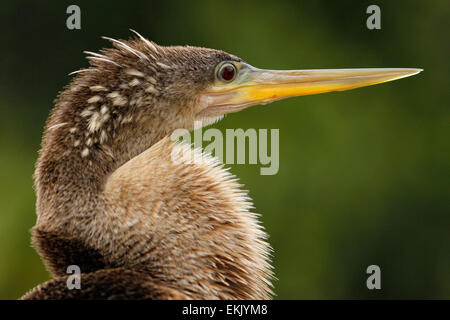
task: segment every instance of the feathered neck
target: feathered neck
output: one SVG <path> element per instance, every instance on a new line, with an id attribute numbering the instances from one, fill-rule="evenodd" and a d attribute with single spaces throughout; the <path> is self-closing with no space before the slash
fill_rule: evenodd
<path id="1" fill-rule="evenodd" d="M 81 264 L 82 271 L 91 272 L 97 269 L 122 267 L 142 271 L 187 297 L 201 299 L 265 299 L 271 297 L 270 282 L 272 275 L 269 258 L 270 248 L 255 214 L 250 212 L 251 203 L 234 178 L 213 159 L 207 156 L 199 157 L 206 160 L 199 163 L 174 163 L 172 157 L 174 149 L 181 148 L 187 152 L 198 152 L 176 144 L 165 138 L 177 124 L 179 113 L 173 119 L 163 112 L 168 107 L 162 103 L 156 103 L 158 88 L 158 72 L 166 72 L 168 65 L 161 63 L 152 65 L 149 72 L 139 71 L 136 64 L 124 68 L 118 64 L 119 55 L 123 54 L 122 60 L 135 59 L 143 46 L 150 46 L 143 40 L 120 45 L 104 57 L 93 55 L 95 61 L 93 70 L 81 73 L 60 95 L 48 121 L 35 171 L 38 221 L 33 229 L 33 243 L 53 274 L 62 275 L 69 264 Z M 139 105 L 152 105 L 152 115 L 144 114 Z"/>

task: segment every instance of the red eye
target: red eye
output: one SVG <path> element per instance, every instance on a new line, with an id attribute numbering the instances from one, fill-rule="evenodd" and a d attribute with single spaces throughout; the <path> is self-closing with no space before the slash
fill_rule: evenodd
<path id="1" fill-rule="evenodd" d="M 233 80 L 236 74 L 236 70 L 235 66 L 229 63 L 225 64 L 220 68 L 219 74 L 221 79 L 225 81 L 229 81 Z"/>

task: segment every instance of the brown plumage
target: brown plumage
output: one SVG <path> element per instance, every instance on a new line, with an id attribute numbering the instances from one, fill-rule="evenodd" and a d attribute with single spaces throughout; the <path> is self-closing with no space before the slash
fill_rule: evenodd
<path id="1" fill-rule="evenodd" d="M 174 162 L 173 155 L 182 152 L 194 154 L 202 152 L 171 141 L 168 136 L 177 128 L 193 129 L 195 120 L 207 125 L 220 119 L 224 114 L 237 111 L 252 105 L 266 103 L 289 96 L 348 89 L 403 77 L 414 73 L 409 69 L 367 69 L 349 70 L 287 71 L 283 72 L 256 69 L 234 56 L 218 50 L 190 47 L 162 47 L 145 39 L 136 33 L 138 37 L 129 41 L 111 40 L 115 48 L 101 50 L 100 54 L 88 52 L 91 67 L 77 72 L 73 80 L 59 95 L 46 126 L 34 176 L 37 199 L 37 221 L 32 230 L 32 242 L 54 278 L 28 292 L 22 299 L 268 299 L 272 296 L 271 283 L 270 246 L 245 191 L 241 191 L 235 178 L 213 158 L 203 154 L 203 161 Z M 68 265 L 77 265 L 82 269 L 81 289 L 69 290 L 66 286 Z"/>
<path id="2" fill-rule="evenodd" d="M 167 285 L 155 279 L 147 273 L 127 268 L 109 268 L 87 273 L 81 274 L 82 289 L 78 290 L 68 290 L 66 285 L 68 276 L 55 277 L 54 279 L 36 287 L 23 296 L 21 300 L 30 300 L 45 299 L 52 300 L 67 299 L 88 300 L 109 299 L 107 300 L 153 299 L 178 300 L 191 298 L 185 295 Z"/>

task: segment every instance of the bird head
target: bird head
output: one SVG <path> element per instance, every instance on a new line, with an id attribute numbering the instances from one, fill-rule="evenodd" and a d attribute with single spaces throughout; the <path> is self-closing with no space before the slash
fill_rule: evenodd
<path id="1" fill-rule="evenodd" d="M 113 42 L 115 48 L 101 50 L 101 54 L 87 52 L 94 68 L 84 69 L 90 72 L 83 79 L 88 79 L 89 87 L 95 91 L 97 87 L 99 92 L 89 93 L 98 97 L 98 105 L 108 105 L 117 106 L 113 112 L 122 113 L 121 119 L 151 119 L 154 126 L 156 118 L 165 123 L 167 133 L 177 128 L 193 129 L 196 120 L 206 125 L 221 119 L 225 114 L 236 112 L 254 105 L 259 105 L 290 97 L 323 93 L 333 91 L 342 91 L 399 79 L 419 73 L 422 69 L 400 68 L 347 69 L 291 70 L 284 71 L 257 69 L 238 57 L 219 50 L 186 46 L 163 47 L 149 41 L 136 33 L 139 38 L 134 40 L 122 41 L 106 38 Z M 109 83 L 104 93 L 96 83 Z M 93 97 L 90 101 L 97 102 Z"/>

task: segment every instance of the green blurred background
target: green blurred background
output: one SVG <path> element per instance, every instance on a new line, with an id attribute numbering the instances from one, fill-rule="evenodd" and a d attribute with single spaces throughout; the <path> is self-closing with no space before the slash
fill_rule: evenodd
<path id="1" fill-rule="evenodd" d="M 450 298 L 450 271 L 449 140 L 450 136 L 449 87 L 449 1 L 231 1 L 52 1 L 6 1 L 0 3 L 0 299 L 14 299 L 49 277 L 38 255 L 30 246 L 29 230 L 35 222 L 35 197 L 32 187 L 32 175 L 43 127 L 57 93 L 70 80 L 68 73 L 88 65 L 82 50 L 95 51 L 110 44 L 99 37 L 129 38 L 131 28 L 162 45 L 187 44 L 221 49 L 237 55 L 257 67 L 277 69 L 376 67 L 417 67 L 426 69 L 421 74 L 402 80 L 352 91 L 289 99 L 263 107 L 254 107 L 228 117 L 215 127 L 223 128 L 280 128 L 280 170 L 276 176 L 260 176 L 258 165 L 233 165 L 232 170 L 250 192 L 274 246 L 275 290 L 278 299 Z M 82 29 L 74 32 L 66 28 L 66 7 L 75 3 L 81 7 Z M 366 28 L 366 9 L 371 3 L 381 6 L 382 29 L 371 31 Z M 366 289 L 366 267 L 372 264 L 380 265 L 382 290 Z"/>

